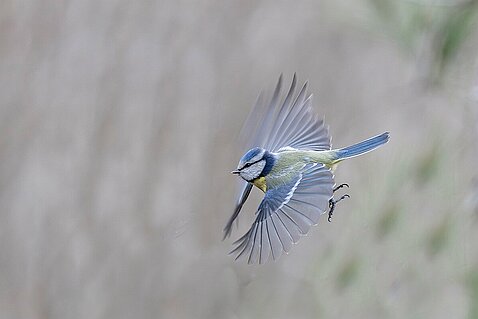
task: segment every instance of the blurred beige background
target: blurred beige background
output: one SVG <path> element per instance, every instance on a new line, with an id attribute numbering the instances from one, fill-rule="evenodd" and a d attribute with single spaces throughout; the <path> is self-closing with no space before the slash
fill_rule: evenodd
<path id="1" fill-rule="evenodd" d="M 478 142 L 478 4 L 474 1 L 263 1 L 37 1 L 1 1 L 0 10 L 0 318 L 478 318 Z M 342 201 L 331 224 L 324 219 L 292 251 L 277 262 L 257 267 L 236 263 L 227 255 L 233 240 L 222 241 L 222 228 L 232 212 L 236 180 L 230 173 L 244 151 L 236 141 L 243 122 L 261 89 L 272 90 L 281 72 L 288 83 L 296 71 L 301 82 L 308 80 L 317 112 L 325 116 L 337 147 L 389 130 L 392 142 L 374 153 L 343 163 L 336 174 L 336 181 L 350 183 L 351 200 Z M 231 239 L 240 237 L 250 224 L 260 196 L 257 192 L 241 215 L 240 226 Z"/>

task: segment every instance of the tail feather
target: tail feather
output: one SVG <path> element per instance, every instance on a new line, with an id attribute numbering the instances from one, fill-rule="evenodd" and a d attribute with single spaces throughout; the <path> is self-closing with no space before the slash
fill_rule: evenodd
<path id="1" fill-rule="evenodd" d="M 381 134 L 363 141 L 353 145 L 340 149 L 336 151 L 336 158 L 335 162 L 341 161 L 341 160 L 361 155 L 368 152 L 373 150 L 382 145 L 388 142 L 390 137 L 388 132 L 386 132 Z"/>

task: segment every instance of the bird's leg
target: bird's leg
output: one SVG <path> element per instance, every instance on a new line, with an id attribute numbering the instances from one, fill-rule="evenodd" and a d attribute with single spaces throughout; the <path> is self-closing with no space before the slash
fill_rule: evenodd
<path id="1" fill-rule="evenodd" d="M 344 187 L 350 188 L 348 187 L 350 186 L 346 183 L 343 183 L 339 185 L 334 188 L 333 191 L 334 193 L 338 190 Z"/>
<path id="2" fill-rule="evenodd" d="M 329 199 L 329 209 L 328 218 L 328 222 L 331 222 L 331 219 L 337 203 L 346 198 L 350 198 L 351 197 L 347 194 L 342 195 L 339 199 L 335 200 L 333 198 Z M 345 184 L 340 185 L 341 186 Z"/>
<path id="3" fill-rule="evenodd" d="M 333 212 L 337 203 L 347 197 L 351 197 L 347 194 L 346 194 L 337 200 L 332 199 L 334 198 L 329 199 L 329 206 L 328 221 L 331 222 L 331 217 L 332 219 Z M 345 187 L 349 188 L 349 186 L 347 183 L 343 183 L 337 186 L 333 189 L 333 193 L 342 188 Z"/>

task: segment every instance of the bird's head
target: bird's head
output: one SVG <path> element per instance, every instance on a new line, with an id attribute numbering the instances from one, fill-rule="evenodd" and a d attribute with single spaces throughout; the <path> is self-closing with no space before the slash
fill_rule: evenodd
<path id="1" fill-rule="evenodd" d="M 237 169 L 231 173 L 241 176 L 245 181 L 250 182 L 259 177 L 267 175 L 272 167 L 275 160 L 274 156 L 269 152 L 262 148 L 257 147 L 249 150 L 244 155 L 240 160 Z"/>

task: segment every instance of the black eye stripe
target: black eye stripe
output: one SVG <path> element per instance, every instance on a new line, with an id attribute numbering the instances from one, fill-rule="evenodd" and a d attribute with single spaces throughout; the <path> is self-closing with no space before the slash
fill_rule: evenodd
<path id="1" fill-rule="evenodd" d="M 252 163 L 247 163 L 240 169 L 238 170 L 241 170 L 246 168 L 261 161 L 263 159 L 261 159 L 257 161 Z"/>

